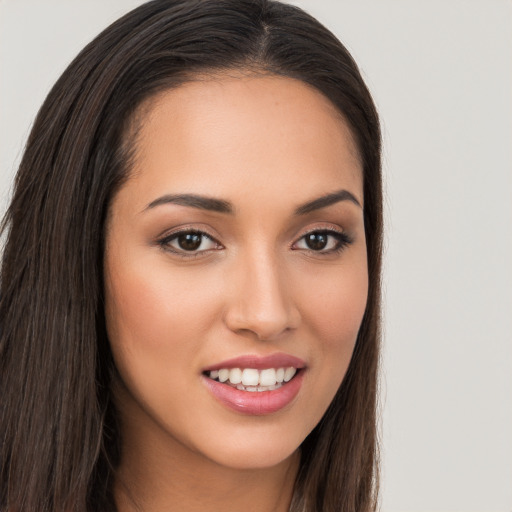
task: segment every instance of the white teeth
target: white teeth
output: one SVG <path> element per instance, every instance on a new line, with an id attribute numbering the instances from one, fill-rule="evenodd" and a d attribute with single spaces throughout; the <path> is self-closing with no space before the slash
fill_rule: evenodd
<path id="1" fill-rule="evenodd" d="M 243 369 L 237 368 L 213 370 L 208 372 L 208 376 L 212 379 L 222 382 L 227 382 L 237 388 L 246 391 L 266 391 L 276 389 L 283 383 L 289 382 L 293 378 L 297 372 L 296 367 L 290 367 L 284 368 L 271 368 L 260 370 L 248 368 Z"/>
<path id="2" fill-rule="evenodd" d="M 229 380 L 231 384 L 238 384 L 242 382 L 242 372 L 240 368 L 234 368 L 229 371 Z"/>
<path id="3" fill-rule="evenodd" d="M 292 367 L 287 367 L 284 374 L 284 382 L 287 382 L 291 380 L 295 374 L 296 372 L 296 368 Z"/>
<path id="4" fill-rule="evenodd" d="M 276 373 L 275 369 L 271 368 L 272 369 L 265 369 L 260 372 L 259 377 L 259 384 L 262 386 L 273 386 L 277 383 L 276 377 Z"/>
<path id="5" fill-rule="evenodd" d="M 218 378 L 220 382 L 225 382 L 229 379 L 229 375 L 230 373 L 229 369 L 222 369 L 218 371 Z M 210 372 L 210 377 L 210 378 L 214 378 L 211 374 L 213 372 Z"/>
<path id="6" fill-rule="evenodd" d="M 254 369 L 244 369 L 242 373 L 242 384 L 245 386 L 257 386 L 259 382 L 259 378 L 260 378 L 258 370 Z"/>

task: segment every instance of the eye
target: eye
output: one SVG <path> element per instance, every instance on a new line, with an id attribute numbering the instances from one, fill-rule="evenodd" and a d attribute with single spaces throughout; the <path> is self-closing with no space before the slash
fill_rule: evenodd
<path id="1" fill-rule="evenodd" d="M 302 237 L 294 244 L 293 249 L 300 249 L 323 253 L 328 253 L 341 251 L 353 241 L 346 234 L 332 230 L 316 230 L 308 233 Z"/>
<path id="2" fill-rule="evenodd" d="M 221 247 L 219 243 L 206 233 L 195 230 L 187 230 L 173 233 L 165 237 L 158 242 L 161 247 L 172 252 L 179 253 L 185 255 L 188 253 L 191 255 L 215 249 L 219 249 Z"/>

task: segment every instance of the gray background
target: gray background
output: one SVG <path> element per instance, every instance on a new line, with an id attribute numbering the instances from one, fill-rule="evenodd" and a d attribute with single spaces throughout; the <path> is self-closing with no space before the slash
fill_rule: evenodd
<path id="1" fill-rule="evenodd" d="M 512 2 L 504 0 L 351 0 L 305 0 L 296 2 L 333 30 L 354 54 L 373 93 L 381 113 L 385 140 L 384 165 L 386 188 L 385 330 L 381 403 L 382 407 L 383 512 L 512 512 L 512 44 Z M 118 16 L 142 2 L 135 0 L 0 0 L 0 211 L 4 210 L 16 166 L 35 113 L 55 80 L 83 45 Z"/>

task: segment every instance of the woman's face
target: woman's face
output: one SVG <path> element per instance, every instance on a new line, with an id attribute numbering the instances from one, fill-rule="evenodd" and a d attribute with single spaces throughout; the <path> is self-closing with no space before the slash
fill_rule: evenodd
<path id="1" fill-rule="evenodd" d="M 115 392 L 124 437 L 144 453 L 160 454 L 174 450 L 233 468 L 260 468 L 274 466 L 291 456 L 325 413 L 346 373 L 366 305 L 368 283 L 363 208 L 362 168 L 351 132 L 330 102 L 317 91 L 297 80 L 271 76 L 221 77 L 196 81 L 163 93 L 146 104 L 137 137 L 133 173 L 112 201 L 108 225 L 105 261 L 106 320 L 111 347 L 120 378 Z"/>

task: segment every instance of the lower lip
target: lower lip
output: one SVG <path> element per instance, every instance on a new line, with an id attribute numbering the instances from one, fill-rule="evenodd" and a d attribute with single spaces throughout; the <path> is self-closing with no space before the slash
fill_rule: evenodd
<path id="1" fill-rule="evenodd" d="M 275 390 L 270 391 L 254 392 L 239 390 L 230 386 L 203 376 L 203 380 L 208 388 L 219 401 L 232 410 L 249 415 L 262 415 L 274 413 L 282 409 L 292 402 L 297 395 L 302 385 L 304 370 L 302 369 L 291 380 Z"/>

